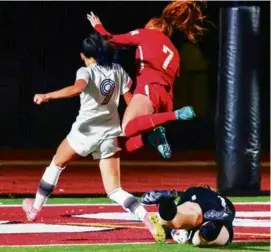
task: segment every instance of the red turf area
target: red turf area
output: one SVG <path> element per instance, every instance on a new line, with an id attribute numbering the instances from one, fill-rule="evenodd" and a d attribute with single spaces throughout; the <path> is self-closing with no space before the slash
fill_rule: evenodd
<path id="1" fill-rule="evenodd" d="M 216 175 L 217 169 L 215 165 L 192 165 L 171 166 L 172 162 L 187 161 L 201 161 L 199 162 L 209 161 L 214 162 L 214 153 L 208 152 L 185 152 L 175 153 L 172 159 L 165 161 L 156 153 L 148 149 L 144 149 L 143 151 L 131 154 L 123 152 L 122 161 L 128 161 L 134 165 L 122 165 L 122 184 L 125 189 L 132 192 L 144 192 L 150 189 L 171 189 L 182 190 L 188 187 L 202 183 L 216 187 Z M 17 161 L 21 160 L 44 161 L 44 164 L 28 165 L 2 165 L 0 171 L 0 194 L 22 194 L 35 193 L 40 178 L 46 166 L 50 161 L 54 153 L 54 150 L 37 151 L 33 150 L 23 151 L 9 151 L 1 151 L 0 156 L 0 161 Z M 104 193 L 99 171 L 98 166 L 92 162 L 92 157 L 81 160 L 85 162 L 89 161 L 91 165 L 71 165 L 63 173 L 54 195 L 75 194 L 95 194 Z M 261 168 L 262 182 L 262 190 L 270 190 L 270 166 Z M 165 165 L 159 166 L 150 166 L 143 161 L 151 161 L 164 162 Z M 263 161 L 269 162 L 269 154 L 263 155 Z"/>
<path id="2" fill-rule="evenodd" d="M 20 207 L 11 207 L 1 206 L 0 211 L 0 245 L 34 245 L 39 244 L 43 245 L 56 244 L 73 244 L 118 243 L 141 242 L 153 242 L 151 235 L 141 222 L 135 222 L 128 218 L 126 220 L 119 218 L 120 214 L 126 214 L 120 206 L 114 206 L 90 205 L 88 206 L 53 206 L 43 208 L 41 215 L 35 223 L 29 223 L 24 221 L 25 217 Z M 234 241 L 269 241 L 270 237 L 269 231 L 270 221 L 270 217 L 259 218 L 259 213 L 266 213 L 270 212 L 270 206 L 261 204 L 254 205 L 249 204 L 245 205 L 237 205 L 236 208 L 239 217 L 236 219 Z M 108 228 L 105 230 L 92 230 L 96 227 Z M 155 211 L 156 207 L 148 207 L 148 210 Z M 87 218 L 84 214 L 92 214 Z M 109 218 L 103 218 L 106 213 Z M 80 230 L 80 228 L 86 228 L 89 230 Z M 101 214 L 95 218 L 95 214 Z M 43 229 L 45 225 L 48 229 Z M 69 227 L 69 231 L 64 229 Z"/>

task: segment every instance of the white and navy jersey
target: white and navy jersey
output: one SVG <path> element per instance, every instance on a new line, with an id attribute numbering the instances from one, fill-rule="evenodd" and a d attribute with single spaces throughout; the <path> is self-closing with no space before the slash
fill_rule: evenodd
<path id="1" fill-rule="evenodd" d="M 75 123 L 78 128 L 79 132 L 87 136 L 94 135 L 102 137 L 106 139 L 115 137 L 121 135 L 120 118 L 119 120 L 118 108 L 120 95 L 124 94 L 129 91 L 132 83 L 130 77 L 120 65 L 114 63 L 112 68 L 106 68 L 96 64 L 93 64 L 87 67 L 82 67 L 77 71 L 76 80 L 83 79 L 88 83 L 84 91 L 80 95 L 80 103 L 81 105 L 78 116 Z"/>

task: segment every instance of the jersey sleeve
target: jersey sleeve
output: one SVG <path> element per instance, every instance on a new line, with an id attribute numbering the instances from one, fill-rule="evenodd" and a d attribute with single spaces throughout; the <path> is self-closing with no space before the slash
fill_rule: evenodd
<path id="1" fill-rule="evenodd" d="M 113 35 L 107 31 L 102 24 L 97 24 L 94 28 L 99 34 L 103 36 L 107 36 L 111 37 Z"/>
<path id="2" fill-rule="evenodd" d="M 86 81 L 88 83 L 89 83 L 90 77 L 90 75 L 88 71 L 83 67 L 82 67 L 79 69 L 78 70 L 76 74 L 76 81 L 80 79 L 82 79 Z"/>
<path id="3" fill-rule="evenodd" d="M 98 32 L 103 36 L 108 36 L 110 41 L 110 42 L 121 45 L 139 45 L 141 42 L 142 38 L 141 29 L 135 30 L 132 31 L 124 34 L 114 35 L 110 33 L 100 24 L 99 24 L 95 26 L 95 30 Z"/>
<path id="4" fill-rule="evenodd" d="M 132 81 L 130 77 L 123 68 L 121 68 L 121 72 L 122 76 L 121 81 L 122 81 L 121 86 L 122 84 L 121 88 L 122 86 L 121 91 L 121 95 L 124 95 L 126 93 L 130 90 L 132 85 Z"/>

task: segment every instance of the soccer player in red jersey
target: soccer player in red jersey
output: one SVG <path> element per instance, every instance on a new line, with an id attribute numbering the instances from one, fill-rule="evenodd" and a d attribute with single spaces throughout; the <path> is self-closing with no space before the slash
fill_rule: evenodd
<path id="1" fill-rule="evenodd" d="M 173 111 L 173 84 L 175 80 L 179 75 L 180 65 L 180 58 L 177 50 L 170 40 L 170 37 L 175 29 L 183 32 L 190 41 L 195 42 L 197 35 L 201 35 L 204 29 L 200 26 L 204 18 L 199 5 L 198 1 L 176 1 L 169 4 L 163 11 L 161 18 L 153 18 L 147 23 L 143 29 L 138 29 L 125 34 L 117 35 L 113 35 L 106 31 L 98 17 L 91 12 L 87 17 L 94 29 L 102 35 L 107 36 L 110 41 L 117 45 L 128 45 L 137 46 L 136 54 L 137 70 L 136 87 L 133 95 L 124 115 L 122 125 L 124 133 L 129 138 L 126 144 L 127 151 L 133 151 L 140 148 L 144 145 L 142 137 L 142 133 L 155 129 L 154 133 L 150 135 L 149 140 L 151 144 L 157 148 L 164 158 L 169 158 L 171 155 L 171 151 L 166 139 L 164 127 L 158 127 L 170 121 L 191 119 L 195 116 L 193 108 L 189 106 L 175 111 Z"/>

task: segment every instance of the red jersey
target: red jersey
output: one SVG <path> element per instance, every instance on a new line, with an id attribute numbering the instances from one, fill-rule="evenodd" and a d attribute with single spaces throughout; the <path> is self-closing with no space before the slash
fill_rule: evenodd
<path id="1" fill-rule="evenodd" d="M 179 70 L 180 62 L 179 54 L 177 50 L 168 37 L 161 32 L 153 29 L 138 29 L 125 34 L 117 35 L 113 35 L 106 31 L 104 27 L 100 24 L 95 26 L 95 30 L 101 34 L 109 36 L 111 42 L 116 44 L 123 45 L 133 45 L 137 46 L 136 55 L 136 59 L 138 71 L 137 76 L 137 85 L 155 84 L 159 84 L 164 86 L 168 91 L 172 91 L 172 86 L 176 78 L 179 74 Z"/>

